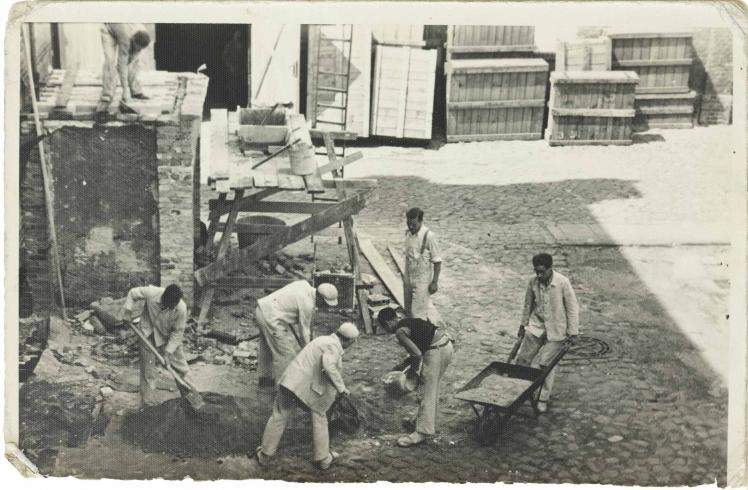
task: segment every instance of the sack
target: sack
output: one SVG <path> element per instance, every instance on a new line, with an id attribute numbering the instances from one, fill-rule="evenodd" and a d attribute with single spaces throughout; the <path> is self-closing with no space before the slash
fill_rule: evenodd
<path id="1" fill-rule="evenodd" d="M 335 430 L 339 430 L 349 434 L 354 434 L 360 428 L 362 421 L 358 411 L 349 398 L 349 396 L 343 396 L 339 395 L 327 413 L 329 427 Z"/>

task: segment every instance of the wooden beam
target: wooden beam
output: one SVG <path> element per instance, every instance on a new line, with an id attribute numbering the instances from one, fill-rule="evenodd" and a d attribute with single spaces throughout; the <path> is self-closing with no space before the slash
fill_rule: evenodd
<path id="1" fill-rule="evenodd" d="M 221 239 L 217 253 L 217 260 L 221 260 L 227 253 L 234 225 L 236 221 L 239 210 L 234 207 L 230 213 L 223 233 Z M 204 291 L 198 320 L 198 324 L 204 324 L 207 320 L 208 315 L 215 291 L 214 287 L 209 287 Z M 243 190 L 240 189 L 235 191 L 235 200 L 240 201 L 243 196 Z"/>
<path id="2" fill-rule="evenodd" d="M 390 244 L 388 246 L 388 250 L 401 275 L 404 276 L 405 272 L 405 261 L 403 256 Z M 429 298 L 428 307 L 428 319 L 435 325 L 442 326 L 443 320 L 440 314 L 431 300 Z"/>
<path id="3" fill-rule="evenodd" d="M 214 284 L 214 287 L 218 288 L 235 290 L 236 289 L 263 289 L 267 288 L 274 289 L 281 288 L 288 284 L 297 280 L 288 278 L 272 277 L 233 276 L 229 276 L 217 280 Z"/>
<path id="4" fill-rule="evenodd" d="M 282 248 L 333 224 L 363 209 L 369 201 L 377 199 L 374 188 L 366 191 L 362 191 L 339 203 L 332 205 L 326 204 L 323 209 L 305 220 L 290 226 L 283 232 L 261 238 L 251 246 L 239 250 L 217 260 L 213 263 L 196 271 L 194 275 L 197 282 L 201 287 L 211 283 L 218 279 Z M 313 209 L 322 209 L 318 207 Z"/>
<path id="5" fill-rule="evenodd" d="M 343 221 L 343 225 L 347 249 L 354 277 L 355 284 L 361 284 L 361 278 L 357 238 L 354 228 L 352 217 L 348 216 Z M 368 334 L 372 334 L 373 330 L 371 318 L 368 308 L 367 300 L 368 294 L 364 289 L 357 289 L 356 291 L 360 314 L 364 323 L 365 331 Z M 333 176 L 337 178 L 335 182 L 338 200 L 341 201 L 347 197 L 347 194 L 340 170 L 332 170 Z M 330 163 L 336 163 L 337 159 L 333 138 L 328 134 L 324 134 L 324 140 L 326 149 Z"/>
<path id="6" fill-rule="evenodd" d="M 57 95 L 55 103 L 55 108 L 63 108 L 67 107 L 77 76 L 78 68 L 77 65 L 72 69 L 66 70 L 63 83 Z"/>
<path id="7" fill-rule="evenodd" d="M 318 168 L 318 174 L 321 176 L 326 174 L 326 173 L 335 171 L 341 169 L 345 166 L 350 164 L 364 157 L 361 152 L 356 152 L 349 155 L 342 159 L 331 162 Z"/>
<path id="8" fill-rule="evenodd" d="M 230 212 L 234 200 L 221 200 L 219 195 L 219 200 L 209 200 L 209 209 L 211 213 L 215 212 L 219 217 Z M 242 199 L 244 201 L 258 201 L 281 191 L 280 189 L 274 188 L 269 188 L 254 193 Z"/>
<path id="9" fill-rule="evenodd" d="M 255 199 L 247 198 L 243 198 L 239 204 L 239 212 L 275 213 L 304 214 L 314 214 L 329 209 L 333 204 L 326 203 L 296 202 L 284 201 L 259 201 Z M 230 212 L 234 201 L 228 200 L 222 204 L 217 201 L 209 201 L 209 210 L 219 212 L 223 215 Z M 276 192 L 280 189 L 273 188 Z"/>
<path id="10" fill-rule="evenodd" d="M 233 226 L 236 233 L 247 233 L 257 235 L 268 235 L 284 231 L 288 227 L 284 225 L 256 224 L 252 223 L 237 223 Z M 219 229 L 223 230 L 226 224 L 222 224 Z"/>
<path id="11" fill-rule="evenodd" d="M 212 173 L 211 177 L 220 179 L 230 177 L 229 166 L 228 137 L 228 113 L 226 109 L 211 109 L 211 124 L 210 147 L 209 154 L 211 159 L 210 168 Z"/>
<path id="12" fill-rule="evenodd" d="M 312 138 L 319 139 L 323 139 L 326 134 L 331 136 L 334 140 L 347 141 L 354 141 L 358 138 L 358 134 L 354 132 L 346 131 L 340 131 L 317 129 L 310 129 L 309 131 Z"/>
<path id="13" fill-rule="evenodd" d="M 372 244 L 370 240 L 366 239 L 359 239 L 359 244 L 362 252 L 369 262 L 377 275 L 383 283 L 398 304 L 404 308 L 404 292 L 402 279 L 398 278 L 387 265 L 381 255 Z"/>
<path id="14" fill-rule="evenodd" d="M 337 179 L 325 179 L 322 181 L 325 188 L 328 189 L 336 189 L 337 181 L 344 181 L 346 189 L 351 190 L 356 190 L 369 188 L 378 186 L 378 181 L 375 179 L 346 179 L 344 180 L 335 178 Z"/>
<path id="15" fill-rule="evenodd" d="M 325 188 L 321 179 L 319 175 L 312 174 L 303 177 L 305 183 L 306 189 L 308 193 L 321 193 L 325 192 Z"/>

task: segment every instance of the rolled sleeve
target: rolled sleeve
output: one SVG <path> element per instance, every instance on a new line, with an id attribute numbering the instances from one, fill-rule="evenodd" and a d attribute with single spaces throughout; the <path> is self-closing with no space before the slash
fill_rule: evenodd
<path id="1" fill-rule="evenodd" d="M 172 331 L 169 336 L 169 339 L 164 350 L 170 354 L 176 351 L 182 344 L 183 339 L 186 326 L 186 322 L 187 314 L 185 302 L 180 301 L 176 312 L 176 316 Z"/>
<path id="2" fill-rule="evenodd" d="M 135 302 L 139 300 L 145 300 L 146 298 L 147 288 L 143 287 L 136 287 L 131 289 L 128 293 L 126 300 L 123 306 L 123 312 L 129 312 L 128 317 L 134 309 Z M 131 318 L 126 318 L 127 321 L 131 320 Z"/>
<path id="3" fill-rule="evenodd" d="M 441 254 L 440 252 L 440 248 L 436 239 L 433 233 L 429 233 L 427 239 L 427 247 L 430 253 L 432 263 L 438 263 L 442 262 Z"/>
<path id="4" fill-rule="evenodd" d="M 521 325 L 528 326 L 531 313 L 534 301 L 534 296 L 533 280 L 530 280 L 527 287 L 524 302 L 521 321 Z"/>

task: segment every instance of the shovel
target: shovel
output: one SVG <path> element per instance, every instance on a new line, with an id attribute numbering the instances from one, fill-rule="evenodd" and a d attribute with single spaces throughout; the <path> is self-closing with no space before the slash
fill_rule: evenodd
<path id="1" fill-rule="evenodd" d="M 188 402 L 195 411 L 199 411 L 205 404 L 204 400 L 198 390 L 191 384 L 186 381 L 169 365 L 167 365 L 164 359 L 155 347 L 151 344 L 138 327 L 129 322 L 127 323 L 134 331 L 147 348 L 155 355 L 158 360 L 169 372 L 174 378 L 179 388 L 181 394 Z"/>
<path id="2" fill-rule="evenodd" d="M 524 328 L 521 328 L 518 340 L 515 343 L 507 359 L 506 363 L 510 365 L 515 358 L 521 345 L 525 333 Z"/>

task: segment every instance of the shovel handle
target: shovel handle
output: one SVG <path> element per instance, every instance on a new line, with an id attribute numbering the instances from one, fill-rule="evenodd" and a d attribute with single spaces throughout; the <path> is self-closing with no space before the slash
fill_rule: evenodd
<path id="1" fill-rule="evenodd" d="M 132 322 L 128 321 L 128 324 L 144 344 L 155 356 L 161 364 L 163 365 L 179 384 L 191 390 L 196 390 L 193 386 L 185 381 L 172 367 L 171 365 L 166 363 L 163 357 L 153 345 L 148 340 L 138 327 L 135 326 Z"/>

